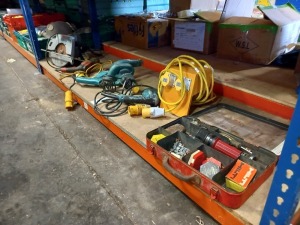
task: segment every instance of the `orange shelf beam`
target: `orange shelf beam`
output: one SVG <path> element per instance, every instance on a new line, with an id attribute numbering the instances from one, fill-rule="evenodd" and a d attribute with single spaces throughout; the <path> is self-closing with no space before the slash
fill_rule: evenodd
<path id="1" fill-rule="evenodd" d="M 16 42 L 10 37 L 7 35 L 3 33 L 3 36 L 6 41 L 7 41 L 20 53 L 30 62 L 36 67 L 37 67 L 37 62 L 34 55 L 24 49 Z"/>

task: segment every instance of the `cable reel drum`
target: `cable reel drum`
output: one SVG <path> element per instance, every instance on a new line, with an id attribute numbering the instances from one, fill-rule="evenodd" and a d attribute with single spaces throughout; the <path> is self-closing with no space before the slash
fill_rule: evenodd
<path id="1" fill-rule="evenodd" d="M 173 114 L 179 117 L 189 115 L 191 106 L 194 105 L 203 105 L 214 100 L 216 96 L 213 92 L 214 81 L 213 68 L 206 62 L 202 60 L 198 60 L 188 55 L 181 55 L 172 60 L 160 74 L 158 86 L 158 94 L 161 102 L 160 107 Z"/>

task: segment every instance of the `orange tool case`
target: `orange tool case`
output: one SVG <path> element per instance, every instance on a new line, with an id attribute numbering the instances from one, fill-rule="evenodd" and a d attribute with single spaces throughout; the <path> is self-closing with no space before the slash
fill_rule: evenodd
<path id="1" fill-rule="evenodd" d="M 173 121 L 147 133 L 146 138 L 147 149 L 163 166 L 166 170 L 174 176 L 185 182 L 189 182 L 198 189 L 210 195 L 211 199 L 219 202 L 225 206 L 235 209 L 240 207 L 260 186 L 272 173 L 279 157 L 271 151 L 284 140 L 288 126 L 284 124 L 256 114 L 225 104 L 216 104 L 192 115 L 181 117 Z"/>

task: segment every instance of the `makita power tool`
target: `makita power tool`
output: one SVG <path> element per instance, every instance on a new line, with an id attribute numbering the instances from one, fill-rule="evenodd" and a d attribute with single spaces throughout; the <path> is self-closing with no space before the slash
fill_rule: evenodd
<path id="1" fill-rule="evenodd" d="M 142 60 L 138 59 L 124 59 L 114 62 L 108 70 L 98 72 L 98 73 L 93 76 L 87 77 L 89 76 L 78 76 L 74 75 L 73 77 L 74 81 L 78 83 L 83 84 L 94 86 L 98 86 L 102 87 L 109 83 L 110 85 L 119 86 L 123 86 L 125 82 L 127 82 L 131 83 L 131 87 L 135 82 L 134 76 L 134 67 L 137 67 L 142 65 Z"/>

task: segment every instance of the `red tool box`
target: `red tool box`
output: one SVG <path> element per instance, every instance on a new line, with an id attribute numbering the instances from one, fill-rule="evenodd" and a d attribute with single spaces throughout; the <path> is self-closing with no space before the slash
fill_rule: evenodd
<path id="1" fill-rule="evenodd" d="M 34 26 L 37 27 L 43 25 L 47 25 L 52 22 L 59 21 L 65 21 L 65 15 L 60 13 L 40 13 L 42 14 L 38 14 L 32 15 L 32 18 Z M 18 31 L 21 30 L 26 29 L 26 24 L 23 15 L 9 15 L 7 14 L 3 16 L 3 20 L 7 25 L 12 27 L 13 29 Z"/>
<path id="2" fill-rule="evenodd" d="M 185 182 L 189 182 L 195 186 L 199 190 L 209 194 L 211 198 L 230 208 L 236 209 L 240 207 L 259 187 L 272 173 L 279 157 L 271 151 L 284 140 L 288 125 L 267 118 L 226 104 L 218 104 L 205 109 L 190 116 L 181 117 L 169 123 L 147 133 L 146 140 L 147 150 L 159 160 L 165 169 L 174 176 Z"/>
<path id="3" fill-rule="evenodd" d="M 3 16 L 3 20 L 7 25 L 11 27 L 15 30 L 21 30 L 26 29 L 26 25 L 24 17 L 21 15 L 9 15 L 7 14 Z M 32 17 L 34 26 L 36 27 L 42 25 L 42 15 L 33 15 Z"/>

